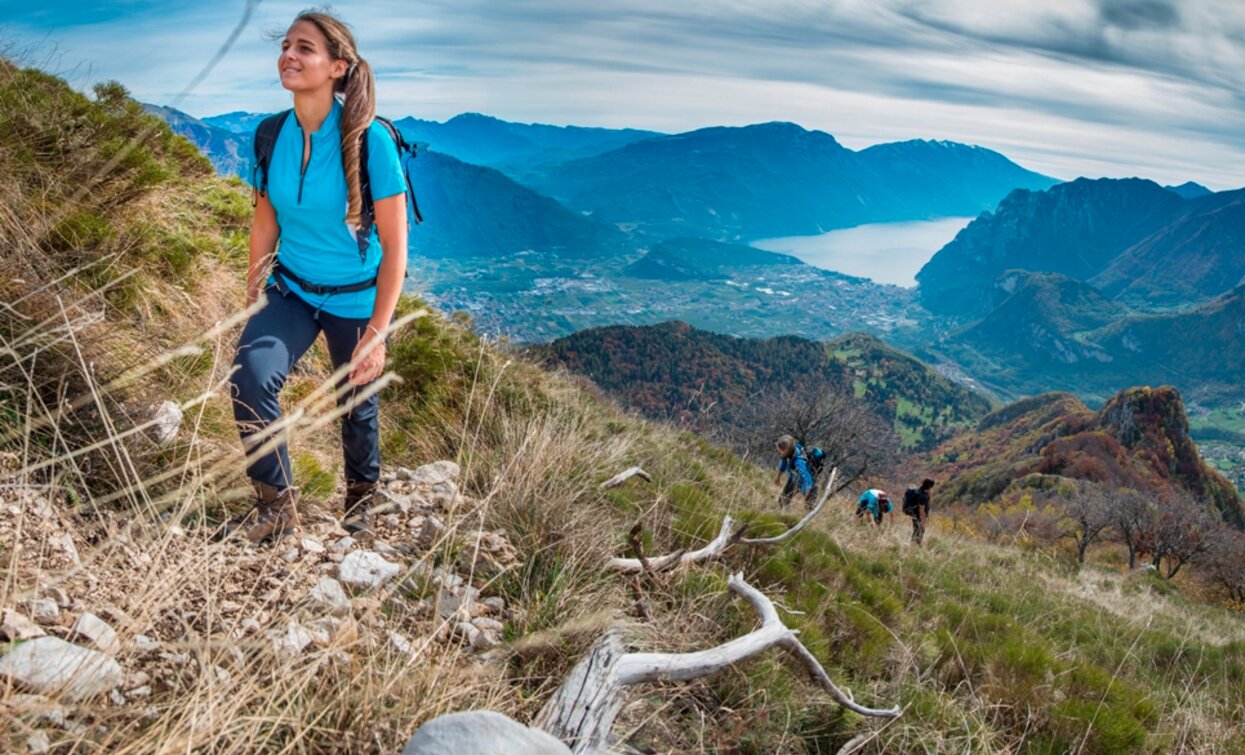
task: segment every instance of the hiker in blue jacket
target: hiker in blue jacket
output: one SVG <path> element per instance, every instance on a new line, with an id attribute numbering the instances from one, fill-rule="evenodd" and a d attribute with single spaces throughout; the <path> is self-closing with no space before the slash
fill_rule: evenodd
<path id="1" fill-rule="evenodd" d="M 253 543 L 275 538 L 298 530 L 298 490 L 293 479 L 278 395 L 291 369 L 323 331 L 333 368 L 346 368 L 334 386 L 339 411 L 347 487 L 343 525 L 349 531 L 363 530 L 380 471 L 378 400 L 365 389 L 385 371 L 385 334 L 399 298 L 407 262 L 406 185 L 395 141 L 383 125 L 374 121 L 376 97 L 372 69 L 358 53 L 353 35 L 341 21 L 326 13 L 304 12 L 295 19 L 282 41 L 277 67 L 281 85 L 292 93 L 293 109 L 278 118 L 268 164 L 250 172 L 255 195 L 245 296 L 248 308 L 265 295 L 267 304 L 249 318 L 239 339 L 232 382 L 235 416 L 248 457 L 247 473 L 256 491 L 252 510 L 233 521 Z"/>
<path id="2" fill-rule="evenodd" d="M 802 494 L 806 507 L 811 508 L 816 500 L 816 472 L 810 468 L 808 456 L 803 445 L 798 443 L 791 435 L 784 435 L 776 441 L 776 452 L 780 459 L 778 473 L 775 479 L 775 485 L 783 485 L 783 475 L 786 474 L 787 478 L 779 499 L 780 506 L 785 507 L 795 495 L 796 489 Z"/>

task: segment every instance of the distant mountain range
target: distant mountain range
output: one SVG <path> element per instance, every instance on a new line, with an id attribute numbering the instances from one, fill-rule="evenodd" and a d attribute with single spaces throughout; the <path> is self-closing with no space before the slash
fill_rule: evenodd
<path id="1" fill-rule="evenodd" d="M 539 190 L 601 220 L 656 237 L 691 236 L 727 241 L 810 234 L 867 223 L 973 214 L 993 207 L 1014 188 L 1049 188 L 1056 180 L 1028 171 L 990 150 L 947 142 L 909 142 L 881 145 L 857 152 L 843 147 L 831 135 L 787 123 L 769 123 L 743 127 L 717 127 L 638 141 L 603 154 L 548 167 L 542 174 L 530 174 L 527 179 Z"/>
<path id="2" fill-rule="evenodd" d="M 742 339 L 699 330 L 684 323 L 670 322 L 646 327 L 614 326 L 581 331 L 532 350 L 547 362 L 587 376 L 622 404 L 652 417 L 686 422 L 703 430 L 734 428 L 748 419 L 749 405 L 767 394 L 793 387 L 811 394 L 821 386 L 860 398 L 894 428 L 908 448 L 928 447 L 992 410 L 989 399 L 934 372 L 919 360 L 866 334 L 852 334 L 824 343 L 790 336 L 767 339 Z"/>
<path id="3" fill-rule="evenodd" d="M 249 166 L 251 151 L 249 138 L 242 139 L 233 131 L 193 117 L 176 109 L 144 103 L 144 110 L 164 120 L 174 132 L 186 137 L 208 158 L 219 174 L 242 176 Z"/>
<path id="4" fill-rule="evenodd" d="M 1189 190 L 1187 183 L 1179 193 L 1143 179 L 1079 179 L 1041 191 L 1018 190 L 1007 196 L 994 212 L 984 213 L 935 254 L 917 275 L 922 303 L 933 312 L 958 316 L 978 316 L 990 309 L 996 278 L 1012 269 L 1056 273 L 1089 283 L 1106 296 L 1133 305 L 1152 307 L 1181 306 L 1221 294 L 1241 283 L 1245 273 L 1245 190 L 1207 194 Z"/>

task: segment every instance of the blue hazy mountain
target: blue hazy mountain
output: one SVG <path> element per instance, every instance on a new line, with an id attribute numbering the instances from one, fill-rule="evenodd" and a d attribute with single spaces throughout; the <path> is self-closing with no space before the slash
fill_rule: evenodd
<path id="1" fill-rule="evenodd" d="M 598 154 L 641 140 L 661 135 L 655 132 L 632 129 L 615 129 L 515 123 L 476 113 L 464 113 L 442 123 L 409 117 L 396 120 L 395 124 L 408 140 L 426 144 L 433 149 L 466 162 L 511 170 L 532 163 L 554 163 Z"/>
<path id="2" fill-rule="evenodd" d="M 260 121 L 271 113 L 255 113 L 240 111 L 234 111 L 229 113 L 201 118 L 202 121 L 212 126 L 236 133 L 249 135 L 253 134 Z"/>
<path id="3" fill-rule="evenodd" d="M 553 253 L 562 258 L 590 259 L 619 253 L 630 248 L 625 236 L 618 230 L 569 210 L 554 200 L 518 184 L 496 169 L 471 164 L 432 150 L 424 150 L 411 164 L 410 178 L 426 222 L 411 230 L 412 253 L 432 257 L 488 257 L 514 255 L 522 252 Z"/>
<path id="4" fill-rule="evenodd" d="M 537 189 L 599 219 L 658 237 L 695 236 L 727 241 L 816 233 L 873 222 L 925 219 L 950 215 L 971 215 L 993 207 L 1016 187 L 1044 189 L 1056 181 L 1022 168 L 990 150 L 940 142 L 908 142 L 874 147 L 859 152 L 843 147 L 831 135 L 789 123 L 775 122 L 742 127 L 716 127 L 639 141 L 606 153 L 552 167 L 527 178 Z"/>
<path id="5" fill-rule="evenodd" d="M 1193 181 L 1189 181 L 1176 186 L 1166 186 L 1165 188 L 1187 199 L 1192 199 L 1213 193 L 1210 189 Z"/>
<path id="6" fill-rule="evenodd" d="M 1185 305 L 1223 293 L 1239 284 L 1245 274 L 1245 190 L 1204 195 L 1190 200 L 1149 180 L 1135 179 L 1078 179 L 1040 192 L 1017 190 L 1002 201 L 994 212 L 982 214 L 932 257 L 917 275 L 921 300 L 929 311 L 956 316 L 978 316 L 990 310 L 995 279 L 1008 270 L 1057 273 L 1091 284 L 1106 296 L 1137 306 Z"/>

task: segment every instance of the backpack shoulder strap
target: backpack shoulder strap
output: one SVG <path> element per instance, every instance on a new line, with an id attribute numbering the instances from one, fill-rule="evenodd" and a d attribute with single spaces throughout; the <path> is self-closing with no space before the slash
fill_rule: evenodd
<path id="1" fill-rule="evenodd" d="M 396 144 L 401 159 L 404 152 L 412 159 L 418 157 L 418 146 L 412 143 L 408 143 L 400 131 L 390 119 L 377 115 L 374 119 L 384 127 Z M 410 200 L 414 218 L 417 224 L 422 223 L 423 219 L 411 184 L 409 172 L 409 163 L 404 163 L 403 167 L 408 196 Z"/>
<path id="2" fill-rule="evenodd" d="M 266 117 L 257 127 L 254 139 L 255 164 L 254 169 L 258 174 L 253 173 L 252 181 L 257 187 L 260 195 L 266 195 L 267 191 L 269 168 L 277 139 L 285 122 L 293 109 L 288 109 L 279 113 Z"/>

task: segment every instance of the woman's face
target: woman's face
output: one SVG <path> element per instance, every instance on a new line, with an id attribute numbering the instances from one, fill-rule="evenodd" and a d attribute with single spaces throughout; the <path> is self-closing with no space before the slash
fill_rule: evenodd
<path id="1" fill-rule="evenodd" d="M 285 89 L 295 92 L 313 92 L 324 88 L 331 92 L 335 79 L 344 75 L 348 64 L 342 60 L 333 60 L 329 54 L 327 41 L 321 30 L 313 23 L 302 19 L 291 26 L 281 44 L 282 51 L 278 60 L 278 70 L 281 83 Z"/>

